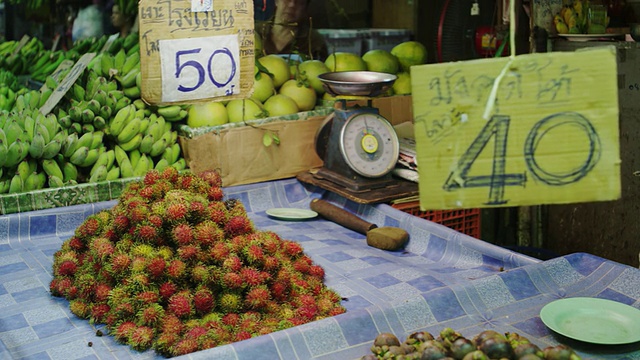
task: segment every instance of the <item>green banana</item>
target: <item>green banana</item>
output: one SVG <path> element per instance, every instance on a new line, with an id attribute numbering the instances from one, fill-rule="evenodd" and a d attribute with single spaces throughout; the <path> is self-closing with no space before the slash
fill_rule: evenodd
<path id="1" fill-rule="evenodd" d="M 8 148 L 4 140 L 0 139 L 0 169 L 3 167 L 7 159 Z"/>
<path id="2" fill-rule="evenodd" d="M 120 82 L 121 84 L 123 89 L 134 88 L 138 89 L 139 92 L 139 88 L 140 87 L 136 86 L 136 78 L 138 74 L 139 72 L 140 74 L 140 69 L 139 67 L 135 67 L 127 73 L 123 73 L 125 74 L 120 78 Z M 125 95 L 127 95 L 127 91 L 124 91 Z"/>
<path id="3" fill-rule="evenodd" d="M 139 68 L 140 57 L 140 53 L 135 53 L 127 57 L 122 67 L 122 74 L 128 75 L 135 67 Z M 135 84 L 135 80 L 134 78 L 134 82 Z"/>
<path id="4" fill-rule="evenodd" d="M 95 99 L 92 99 L 87 102 L 87 109 L 93 112 L 94 115 L 99 113 L 100 109 L 102 106 L 102 105 L 99 101 Z"/>
<path id="5" fill-rule="evenodd" d="M 62 155 L 66 158 L 70 158 L 77 148 L 78 138 L 78 134 L 76 133 L 70 133 L 66 138 L 63 144 L 62 145 L 62 150 L 61 148 Z"/>
<path id="6" fill-rule="evenodd" d="M 60 178 L 65 182 L 72 181 L 70 180 L 76 181 L 78 177 L 78 170 L 76 166 L 72 163 L 68 161 L 64 161 L 63 165 L 62 166 L 63 177 Z"/>
<path id="7" fill-rule="evenodd" d="M 93 183 L 100 182 L 106 180 L 108 172 L 108 171 L 105 165 L 101 165 L 97 167 L 97 169 L 91 175 L 88 182 Z"/>
<path id="8" fill-rule="evenodd" d="M 32 117 L 28 115 L 24 117 L 24 122 L 23 126 L 25 131 L 27 131 L 29 139 L 30 140 L 34 139 L 33 138 L 36 120 Z"/>
<path id="9" fill-rule="evenodd" d="M 95 126 L 94 128 L 93 124 L 83 124 L 81 127 L 81 131 L 83 134 L 86 133 L 93 133 L 95 130 Z"/>
<path id="10" fill-rule="evenodd" d="M 19 193 L 23 191 L 24 182 L 21 176 L 17 174 L 12 177 L 8 193 L 12 194 L 17 193 Z"/>
<path id="11" fill-rule="evenodd" d="M 81 124 L 77 122 L 72 122 L 68 130 L 70 133 L 73 132 L 74 132 L 80 135 L 84 134 L 83 129 L 82 131 L 82 126 Z"/>
<path id="12" fill-rule="evenodd" d="M 120 165 L 120 173 L 122 178 L 129 178 L 134 177 L 134 169 L 132 165 L 132 164 L 128 158 L 125 158 Z"/>
<path id="13" fill-rule="evenodd" d="M 16 174 L 20 175 L 24 183 L 29 175 L 30 173 L 30 165 L 28 161 L 26 160 L 22 160 L 18 165 L 16 169 Z"/>
<path id="14" fill-rule="evenodd" d="M 181 171 L 187 168 L 186 160 L 184 158 L 181 158 L 170 166 L 174 167 L 176 170 Z"/>
<path id="15" fill-rule="evenodd" d="M 143 113 L 141 120 L 141 122 L 140 127 L 138 132 L 143 135 L 145 134 L 149 126 L 150 122 L 149 118 L 143 116 L 145 115 Z"/>
<path id="16" fill-rule="evenodd" d="M 142 134 L 138 133 L 133 138 L 127 142 L 119 144 L 122 149 L 128 152 L 138 149 L 140 144 L 142 140 Z"/>
<path id="17" fill-rule="evenodd" d="M 155 142 L 152 147 L 149 153 L 150 157 L 155 157 L 161 155 L 164 151 L 165 148 L 167 148 L 167 143 L 165 139 L 161 137 L 161 139 Z"/>
<path id="18" fill-rule="evenodd" d="M 100 116 L 104 119 L 110 119 L 112 114 L 112 110 L 109 106 L 105 105 L 100 108 L 99 115 Z"/>
<path id="19" fill-rule="evenodd" d="M 134 168 L 134 176 L 139 177 L 145 175 L 149 168 L 149 158 L 144 154 L 143 153 Z"/>
<path id="20" fill-rule="evenodd" d="M 10 144 L 8 148 L 5 164 L 4 166 L 8 168 L 15 166 L 23 160 L 27 156 L 28 152 L 28 147 L 26 150 L 21 139 L 16 139 L 16 141 Z"/>
<path id="21" fill-rule="evenodd" d="M 151 152 L 153 146 L 156 141 L 154 136 L 152 133 L 145 135 L 141 141 L 140 146 L 139 144 L 139 149 L 141 153 L 148 154 Z"/>
<path id="22" fill-rule="evenodd" d="M 107 103 L 107 94 L 104 90 L 100 89 L 98 89 L 95 93 L 93 99 L 94 99 L 99 103 L 101 107 L 106 105 Z"/>
<path id="23" fill-rule="evenodd" d="M 58 155 L 60 153 L 62 146 L 62 142 L 58 139 L 54 138 L 54 139 L 45 145 L 43 149 L 42 158 L 45 159 L 51 159 Z"/>
<path id="24" fill-rule="evenodd" d="M 113 166 L 108 172 L 106 178 L 107 181 L 111 181 L 116 180 L 120 178 L 120 169 L 121 168 Z"/>
<path id="25" fill-rule="evenodd" d="M 92 124 L 95 130 L 100 131 L 104 130 L 106 128 L 107 124 L 105 118 L 99 115 L 95 115 L 94 119 Z"/>
<path id="26" fill-rule="evenodd" d="M 101 62 L 100 66 L 101 68 L 101 72 L 104 77 L 111 77 L 112 71 L 113 68 L 114 70 L 114 57 L 108 53 L 103 53 L 101 58 Z"/>
<path id="27" fill-rule="evenodd" d="M 137 164 L 137 163 L 141 157 L 142 153 L 138 150 L 136 149 L 128 152 L 128 157 L 130 161 L 132 166 L 135 168 Z"/>
<path id="28" fill-rule="evenodd" d="M 84 147 L 90 148 L 91 150 L 93 143 L 94 133 L 92 132 L 87 132 L 82 135 L 78 140 L 77 144 L 77 148 Z"/>
<path id="29" fill-rule="evenodd" d="M 109 131 L 112 136 L 116 137 L 120 134 L 127 123 L 131 121 L 134 117 L 135 111 L 135 106 L 131 105 L 123 108 L 117 112 L 109 124 Z"/>
<path id="30" fill-rule="evenodd" d="M 82 123 L 85 124 L 90 124 L 92 123 L 95 116 L 95 113 L 91 110 L 88 108 L 87 108 L 83 110 L 81 114 L 82 116 Z"/>
<path id="31" fill-rule="evenodd" d="M 103 148 L 99 149 L 90 149 L 87 154 L 86 158 L 84 160 L 79 166 L 84 167 L 88 167 L 93 165 L 97 160 L 101 153 L 101 149 L 105 149 Z"/>
<path id="32" fill-rule="evenodd" d="M 44 150 L 45 144 L 45 140 L 43 136 L 40 131 L 39 131 L 34 134 L 30 144 L 29 153 L 31 157 L 36 159 L 42 157 Z"/>
<path id="33" fill-rule="evenodd" d="M 40 172 L 32 172 L 24 183 L 24 191 L 32 191 L 42 189 L 44 186 L 46 181 L 46 177 L 44 173 Z"/>
<path id="34" fill-rule="evenodd" d="M 84 163 L 84 162 L 87 158 L 89 153 L 89 147 L 85 146 L 81 146 L 76 149 L 69 159 L 69 161 L 75 165 L 79 166 Z"/>
<path id="35" fill-rule="evenodd" d="M 135 117 L 129 121 L 122 130 L 117 136 L 117 140 L 120 144 L 129 142 L 132 139 L 139 134 L 141 124 L 141 120 L 142 119 Z"/>
<path id="36" fill-rule="evenodd" d="M 49 176 L 48 179 L 48 187 L 51 188 L 56 188 L 63 187 L 64 185 L 64 183 L 62 179 L 58 177 L 54 176 Z"/>
<path id="37" fill-rule="evenodd" d="M 114 147 L 114 151 L 116 162 L 117 162 L 119 166 L 121 166 L 123 161 L 126 159 L 128 160 L 129 158 L 127 154 L 120 146 L 116 144 Z"/>
<path id="38" fill-rule="evenodd" d="M 100 147 L 102 145 L 103 145 L 104 132 L 102 131 L 94 131 L 93 134 L 92 142 L 91 143 L 90 148 L 93 149 Z"/>
<path id="39" fill-rule="evenodd" d="M 147 104 L 141 99 L 137 99 L 132 102 L 132 103 L 136 108 L 138 110 L 143 110 L 147 109 Z"/>
<path id="40" fill-rule="evenodd" d="M 171 118 L 169 119 L 175 118 L 179 116 L 182 109 L 179 105 L 172 105 L 170 106 L 166 106 L 158 107 L 156 111 L 159 115 L 165 118 L 165 120 L 169 120 L 166 118 Z"/>
<path id="41" fill-rule="evenodd" d="M 53 93 L 54 89 L 48 88 L 41 92 L 41 94 L 37 106 L 38 109 L 42 108 Z"/>
<path id="42" fill-rule="evenodd" d="M 10 179 L 0 179 L 0 194 L 4 194 L 8 193 L 10 185 Z"/>
<path id="43" fill-rule="evenodd" d="M 79 106 L 71 106 L 68 111 L 68 115 L 73 122 L 81 122 L 82 120 L 82 111 Z"/>
<path id="44" fill-rule="evenodd" d="M 51 159 L 47 159 L 42 161 L 42 167 L 45 173 L 50 176 L 56 176 L 60 178 L 61 180 L 64 177 L 63 172 L 59 165 L 55 160 Z"/>
<path id="45" fill-rule="evenodd" d="M 92 175 L 94 174 L 98 167 L 103 166 L 107 167 L 109 161 L 109 157 L 108 152 L 114 150 L 111 150 L 101 153 L 98 158 L 92 166 L 92 167 L 89 174 Z"/>

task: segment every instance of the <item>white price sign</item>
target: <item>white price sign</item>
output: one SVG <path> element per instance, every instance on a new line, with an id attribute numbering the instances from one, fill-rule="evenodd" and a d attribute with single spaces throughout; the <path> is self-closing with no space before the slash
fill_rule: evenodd
<path id="1" fill-rule="evenodd" d="M 237 94 L 240 87 L 240 51 L 238 34 L 185 39 L 159 40 L 162 78 L 162 102 L 173 102 L 202 99 Z"/>

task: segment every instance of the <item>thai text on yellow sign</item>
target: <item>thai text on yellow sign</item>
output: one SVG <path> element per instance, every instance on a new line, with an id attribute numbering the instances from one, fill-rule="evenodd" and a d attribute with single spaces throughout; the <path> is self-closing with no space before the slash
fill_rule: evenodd
<path id="1" fill-rule="evenodd" d="M 616 54 L 614 47 L 601 47 L 589 51 L 531 54 L 508 58 L 489 59 L 416 66 L 411 67 L 414 119 L 419 176 L 420 204 L 421 209 L 441 209 L 512 206 L 612 200 L 620 197 L 620 175 Z"/>
<path id="2" fill-rule="evenodd" d="M 180 104 L 249 97 L 252 91 L 255 61 L 254 46 L 253 3 L 245 0 L 192 0 L 141 0 L 138 9 L 141 75 L 141 98 L 151 104 Z"/>

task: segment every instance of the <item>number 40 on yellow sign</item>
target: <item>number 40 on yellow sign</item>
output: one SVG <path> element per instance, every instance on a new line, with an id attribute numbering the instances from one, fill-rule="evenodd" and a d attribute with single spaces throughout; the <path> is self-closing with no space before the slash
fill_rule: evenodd
<path id="1" fill-rule="evenodd" d="M 581 52 L 566 52 L 524 55 L 512 58 L 488 59 L 411 67 L 414 120 L 419 175 L 420 205 L 423 210 L 528 205 L 612 200 L 620 197 L 620 176 L 617 81 L 615 47 L 603 47 Z"/>

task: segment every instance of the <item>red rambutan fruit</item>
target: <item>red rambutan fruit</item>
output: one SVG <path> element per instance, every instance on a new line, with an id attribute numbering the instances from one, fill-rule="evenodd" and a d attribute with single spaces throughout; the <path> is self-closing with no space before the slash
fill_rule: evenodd
<path id="1" fill-rule="evenodd" d="M 346 310 L 341 306 L 336 306 L 329 312 L 328 316 L 330 317 L 342 314 L 346 312 Z"/>
<path id="2" fill-rule="evenodd" d="M 240 341 L 249 339 L 253 336 L 248 332 L 243 330 L 238 332 L 237 332 L 235 337 L 235 341 Z"/>
<path id="3" fill-rule="evenodd" d="M 144 291 L 140 292 L 136 295 L 136 299 L 144 304 L 151 304 L 155 303 L 159 301 L 160 297 L 159 293 L 158 292 L 149 290 L 150 291 Z"/>
<path id="4" fill-rule="evenodd" d="M 116 215 L 113 221 L 113 226 L 116 231 L 121 233 L 126 232 L 129 228 L 130 223 L 129 218 L 125 215 Z"/>
<path id="5" fill-rule="evenodd" d="M 89 247 L 92 254 L 96 259 L 105 260 L 115 252 L 115 248 L 112 242 L 107 239 L 103 237 L 99 237 L 92 240 Z"/>
<path id="6" fill-rule="evenodd" d="M 211 259 L 218 263 L 221 263 L 229 257 L 230 252 L 226 245 L 225 244 L 221 242 L 217 242 L 211 247 L 209 251 L 209 255 Z"/>
<path id="7" fill-rule="evenodd" d="M 191 269 L 191 279 L 193 283 L 197 284 L 206 283 L 210 278 L 210 274 L 209 270 L 205 265 L 201 264 L 196 264 L 198 265 L 194 265 Z"/>
<path id="8" fill-rule="evenodd" d="M 152 303 L 138 312 L 136 316 L 138 321 L 138 324 L 143 325 L 154 327 L 161 322 L 164 316 L 164 308 L 160 305 L 156 303 Z"/>
<path id="9" fill-rule="evenodd" d="M 177 253 L 177 254 L 181 260 L 188 262 L 189 261 L 195 260 L 200 252 L 199 248 L 197 246 L 193 245 L 183 245 L 178 248 Z"/>
<path id="10" fill-rule="evenodd" d="M 192 301 L 193 301 L 192 297 L 188 291 L 183 291 L 175 294 L 169 299 L 168 309 L 174 313 L 177 316 L 181 318 L 187 317 L 192 315 L 194 311 Z"/>
<path id="11" fill-rule="evenodd" d="M 119 301 L 118 303 L 114 305 L 113 311 L 118 317 L 122 319 L 132 317 L 130 316 L 134 315 L 135 310 L 133 305 L 128 301 Z"/>
<path id="12" fill-rule="evenodd" d="M 91 309 L 91 322 L 94 323 L 99 324 L 104 323 L 106 316 L 110 310 L 110 306 L 108 304 L 104 303 L 99 303 L 101 304 L 94 304 L 92 308 Z"/>
<path id="13" fill-rule="evenodd" d="M 243 266 L 242 260 L 236 255 L 234 254 L 230 254 L 223 262 L 222 267 L 226 270 L 237 272 L 240 271 L 240 270 Z"/>
<path id="14" fill-rule="evenodd" d="M 235 313 L 241 308 L 242 304 L 242 299 L 240 295 L 234 293 L 226 292 L 221 294 L 218 301 L 218 305 L 223 313 Z"/>
<path id="15" fill-rule="evenodd" d="M 231 217 L 224 226 L 224 230 L 228 238 L 232 238 L 236 236 L 246 234 L 254 231 L 252 222 L 245 216 L 240 215 Z"/>
<path id="16" fill-rule="evenodd" d="M 138 351 L 144 351 L 150 348 L 152 344 L 154 337 L 154 331 L 151 327 L 145 326 L 138 326 L 131 331 L 128 338 L 128 344 L 134 349 Z"/>
<path id="17" fill-rule="evenodd" d="M 121 343 L 125 343 L 128 339 L 130 335 L 137 326 L 134 322 L 130 321 L 125 321 L 116 327 L 111 333 L 117 341 Z"/>
<path id="18" fill-rule="evenodd" d="M 163 179 L 167 180 L 172 184 L 176 182 L 179 176 L 178 172 L 175 168 L 171 167 L 167 167 L 162 171 L 161 176 Z"/>
<path id="19" fill-rule="evenodd" d="M 245 303 L 247 307 L 252 308 L 258 310 L 264 308 L 270 300 L 271 296 L 269 291 L 266 286 L 257 286 L 249 290 L 245 296 Z"/>
<path id="20" fill-rule="evenodd" d="M 175 226 L 171 232 L 172 239 L 179 245 L 185 245 L 193 243 L 194 239 L 192 227 L 187 224 L 180 224 Z"/>
<path id="21" fill-rule="evenodd" d="M 92 216 L 87 217 L 85 221 L 76 229 L 75 234 L 78 237 L 85 239 L 98 235 L 98 234 L 101 229 L 101 225 L 95 215 L 90 215 Z"/>
<path id="22" fill-rule="evenodd" d="M 324 270 L 321 266 L 317 265 L 311 265 L 308 270 L 308 274 L 314 277 L 320 279 L 318 280 L 323 280 L 325 276 L 325 274 Z"/>
<path id="23" fill-rule="evenodd" d="M 162 320 L 161 328 L 163 333 L 172 333 L 177 335 L 181 335 L 184 330 L 185 326 L 181 319 L 175 315 L 170 313 L 166 313 Z"/>
<path id="24" fill-rule="evenodd" d="M 176 290 L 178 289 L 176 284 L 172 282 L 166 282 L 162 284 L 161 284 L 159 288 L 159 293 L 163 300 L 167 300 L 178 291 Z"/>
<path id="25" fill-rule="evenodd" d="M 241 275 L 237 273 L 233 272 L 228 272 L 223 275 L 222 280 L 222 285 L 227 288 L 232 289 L 239 289 L 245 286 L 245 284 Z"/>
<path id="26" fill-rule="evenodd" d="M 303 254 L 303 249 L 301 245 L 293 241 L 288 240 L 284 240 L 283 243 L 283 247 L 285 254 L 289 256 L 290 257 L 295 257 L 299 255 Z"/>
<path id="27" fill-rule="evenodd" d="M 171 350 L 171 354 L 174 356 L 179 356 L 187 354 L 194 352 L 198 350 L 198 342 L 194 339 L 188 338 L 184 338 L 175 344 Z"/>
<path id="28" fill-rule="evenodd" d="M 214 170 L 206 170 L 204 171 L 199 173 L 198 176 L 205 181 L 208 185 L 217 187 L 221 187 L 222 185 L 222 178 L 218 172 Z"/>
<path id="29" fill-rule="evenodd" d="M 72 236 L 71 238 L 67 240 L 68 243 L 71 248 L 76 251 L 80 251 L 85 249 L 85 245 L 83 241 L 79 238 L 76 236 Z"/>
<path id="30" fill-rule="evenodd" d="M 207 196 L 210 201 L 222 201 L 224 197 L 224 193 L 221 187 L 213 186 L 209 188 L 207 192 Z"/>
<path id="31" fill-rule="evenodd" d="M 210 220 L 206 220 L 195 226 L 194 231 L 194 237 L 198 243 L 208 246 L 212 246 L 219 242 L 224 241 L 224 231 L 214 222 Z"/>
<path id="32" fill-rule="evenodd" d="M 228 211 L 226 207 L 223 202 L 213 201 L 215 202 L 210 202 L 208 206 L 209 210 L 209 219 L 217 224 L 222 227 L 224 227 L 224 225 L 227 221 L 228 217 Z"/>
<path id="33" fill-rule="evenodd" d="M 269 275 L 254 268 L 249 267 L 245 267 L 241 269 L 240 274 L 243 280 L 247 285 L 252 286 L 256 286 L 264 283 L 269 277 Z"/>
<path id="34" fill-rule="evenodd" d="M 77 266 L 75 262 L 70 260 L 67 260 L 54 267 L 54 273 L 55 275 L 64 276 L 72 276 L 76 273 L 77 269 Z"/>
<path id="35" fill-rule="evenodd" d="M 121 275 L 124 271 L 128 269 L 128 268 L 131 263 L 131 259 L 128 254 L 123 253 L 119 253 L 112 256 L 110 260 L 109 268 L 113 276 Z"/>
<path id="36" fill-rule="evenodd" d="M 194 222 L 198 223 L 208 218 L 208 210 L 207 206 L 203 203 L 199 201 L 194 201 L 189 204 L 189 218 Z"/>
<path id="37" fill-rule="evenodd" d="M 187 338 L 192 338 L 198 340 L 207 333 L 207 329 L 205 327 L 201 326 L 194 326 L 194 327 L 190 329 L 185 333 L 184 337 Z"/>
<path id="38" fill-rule="evenodd" d="M 142 242 L 147 243 L 154 243 L 158 236 L 157 227 L 149 224 L 141 223 L 136 226 L 133 234 L 136 239 Z"/>
<path id="39" fill-rule="evenodd" d="M 112 289 L 113 288 L 109 285 L 105 283 L 100 283 L 96 285 L 95 290 L 94 297 L 94 301 L 98 302 L 102 302 L 107 301 L 109 296 Z"/>
<path id="40" fill-rule="evenodd" d="M 148 171 L 145 175 L 143 179 L 143 183 L 148 186 L 153 185 L 158 181 L 161 179 L 161 173 L 154 169 Z"/>
<path id="41" fill-rule="evenodd" d="M 165 212 L 166 220 L 172 223 L 181 223 L 186 221 L 187 213 L 188 215 L 188 210 L 186 205 L 178 202 L 179 203 L 173 203 L 168 205 Z"/>
<path id="42" fill-rule="evenodd" d="M 307 274 L 309 270 L 310 266 L 309 262 L 303 257 L 296 259 L 293 263 L 293 268 L 297 271 L 304 274 Z"/>
<path id="43" fill-rule="evenodd" d="M 171 350 L 180 339 L 180 337 L 178 334 L 171 332 L 162 332 L 157 338 L 153 346 L 156 352 L 166 357 L 170 357 L 172 354 Z"/>
<path id="44" fill-rule="evenodd" d="M 277 281 L 270 285 L 270 287 L 271 293 L 276 300 L 280 301 L 284 301 L 288 299 L 289 286 L 284 282 L 282 281 Z"/>
<path id="45" fill-rule="evenodd" d="M 87 302 L 81 299 L 75 299 L 70 301 L 69 305 L 70 309 L 71 312 L 80 318 L 84 319 L 88 318 L 91 312 L 91 308 Z"/>
<path id="46" fill-rule="evenodd" d="M 194 297 L 194 305 L 196 312 L 202 315 L 210 312 L 215 306 L 213 293 L 209 290 L 205 288 L 201 288 L 195 292 Z"/>
<path id="47" fill-rule="evenodd" d="M 243 249 L 243 253 L 249 264 L 259 264 L 257 265 L 263 264 L 264 260 L 264 254 L 262 249 L 259 245 L 251 244 L 253 245 L 249 245 Z"/>
<path id="48" fill-rule="evenodd" d="M 222 317 L 222 323 L 227 326 L 232 327 L 238 326 L 241 320 L 240 316 L 236 313 L 228 313 Z"/>
<path id="49" fill-rule="evenodd" d="M 161 229 L 163 225 L 163 222 L 162 217 L 154 214 L 148 217 L 148 222 L 157 229 Z"/>
<path id="50" fill-rule="evenodd" d="M 150 213 L 149 207 L 143 204 L 139 204 L 138 206 L 134 207 L 129 210 L 129 215 L 130 223 L 133 224 L 137 224 L 146 220 Z"/>
<path id="51" fill-rule="evenodd" d="M 272 256 L 266 256 L 264 259 L 263 265 L 263 269 L 266 271 L 270 272 L 274 272 L 279 268 L 280 264 L 280 262 L 276 257 Z"/>
<path id="52" fill-rule="evenodd" d="M 170 263 L 167 269 L 167 274 L 172 278 L 177 279 L 185 275 L 186 269 L 186 264 L 182 261 L 178 259 L 173 259 Z"/>
<path id="53" fill-rule="evenodd" d="M 164 272 L 166 268 L 166 262 L 163 258 L 159 257 L 155 257 L 148 262 L 147 266 L 147 270 L 149 274 L 152 278 L 158 278 L 165 274 L 164 273 Z"/>

